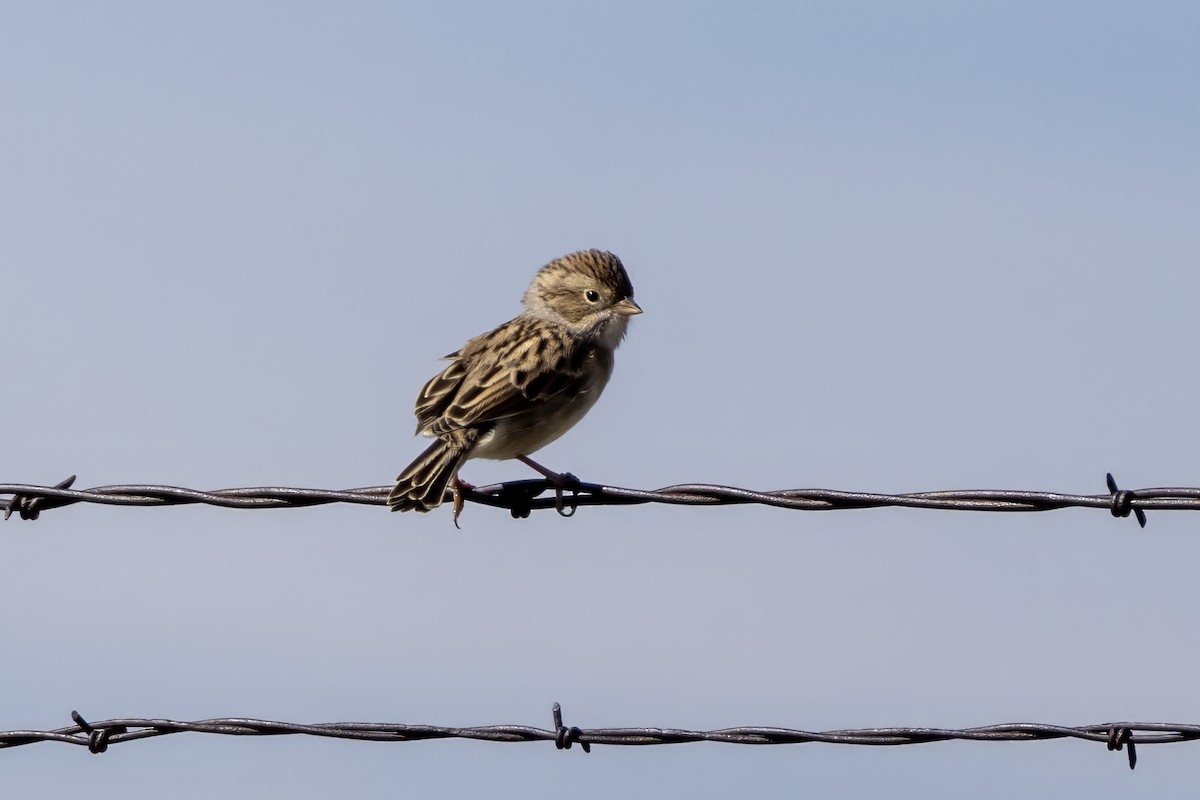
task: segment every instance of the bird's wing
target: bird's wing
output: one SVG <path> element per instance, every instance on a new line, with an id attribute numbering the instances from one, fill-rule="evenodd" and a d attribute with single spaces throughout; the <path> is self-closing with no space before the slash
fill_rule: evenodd
<path id="1" fill-rule="evenodd" d="M 426 384 L 418 397 L 416 405 L 418 432 L 436 436 L 467 427 L 478 427 L 525 412 L 553 397 L 579 390 L 588 348 L 564 331 L 527 318 L 518 317 L 495 330 L 471 340 L 459 351 L 449 356 L 451 364 Z"/>

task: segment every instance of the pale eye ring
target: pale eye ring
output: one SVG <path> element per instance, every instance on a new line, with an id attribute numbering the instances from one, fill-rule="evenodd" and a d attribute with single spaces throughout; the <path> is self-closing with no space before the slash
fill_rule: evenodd
<path id="1" fill-rule="evenodd" d="M 590 303 L 596 303 L 600 301 L 600 296 L 598 292 L 594 290 L 587 290 L 585 293 L 585 299 Z"/>

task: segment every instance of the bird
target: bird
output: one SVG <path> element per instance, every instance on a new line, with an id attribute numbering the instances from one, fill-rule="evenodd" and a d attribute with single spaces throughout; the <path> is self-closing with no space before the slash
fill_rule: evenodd
<path id="1" fill-rule="evenodd" d="M 613 372 L 614 352 L 625 336 L 630 317 L 642 313 L 625 268 L 616 254 L 591 248 L 571 253 L 542 265 L 522 297 L 523 311 L 510 321 L 472 339 L 445 359 L 451 363 L 424 385 L 415 402 L 416 433 L 436 440 L 399 474 L 386 502 L 391 510 L 429 512 L 442 504 L 447 486 L 453 490 L 455 526 L 462 508 L 461 489 L 470 487 L 458 479 L 458 471 L 468 458 L 518 459 L 549 479 L 559 493 L 571 476 L 554 472 L 529 459 L 530 455 L 560 437 L 585 416 L 599 398 Z"/>

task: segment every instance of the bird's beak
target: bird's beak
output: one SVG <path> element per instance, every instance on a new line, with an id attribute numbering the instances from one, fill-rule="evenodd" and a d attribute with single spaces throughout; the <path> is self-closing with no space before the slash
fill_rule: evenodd
<path id="1" fill-rule="evenodd" d="M 614 311 L 624 316 L 630 316 L 642 313 L 642 309 L 630 298 L 626 298 L 613 305 Z"/>

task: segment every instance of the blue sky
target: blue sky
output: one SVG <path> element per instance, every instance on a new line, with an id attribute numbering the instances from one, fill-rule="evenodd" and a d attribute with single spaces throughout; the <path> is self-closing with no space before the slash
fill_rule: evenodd
<path id="1" fill-rule="evenodd" d="M 0 263 L 6 279 L 0 334 L 8 353 L 0 481 L 52 484 L 75 472 L 80 486 L 148 482 L 203 488 L 266 485 L 342 488 L 386 484 L 418 451 L 411 402 L 444 353 L 513 315 L 536 267 L 570 250 L 601 246 L 623 257 L 641 305 L 602 402 L 538 460 L 596 482 L 643 488 L 703 481 L 760 489 L 817 487 L 889 492 L 988 487 L 1102 494 L 1107 470 L 1126 487 L 1200 484 L 1194 358 L 1200 194 L 1199 12 L 1182 3 L 411 4 L 129 4 L 9 3 L 0 14 Z M 1016 722 L 1200 721 L 1191 667 L 1200 651 L 1187 593 L 1200 552 L 1192 514 L 1152 513 L 1147 530 L 1092 510 L 1026 515 L 877 510 L 806 513 L 757 508 L 584 508 L 571 520 L 469 507 L 457 532 L 446 513 L 396 516 L 368 506 L 273 511 L 72 507 L 0 528 L 3 729 L 62 727 L 73 707 L 89 718 L 254 716 L 281 720 L 548 725 L 551 702 L 563 702 L 569 725 L 716 728 L 752 723 L 809 729 Z M 119 746 L 100 757 L 48 743 L 4 752 L 4 774 L 15 794 L 324 796 L 330 793 L 526 796 L 569 790 L 583 797 L 649 793 L 982 796 L 1065 791 L 1097 797 L 1178 793 L 1194 784 L 1192 746 L 1144 748 L 1135 774 L 1100 745 L 947 743 L 905 748 L 684 746 L 561 753 L 549 746 L 448 742 L 391 745 L 179 736 Z M 471 462 L 463 476 L 476 483 L 530 477 L 520 463 Z"/>

